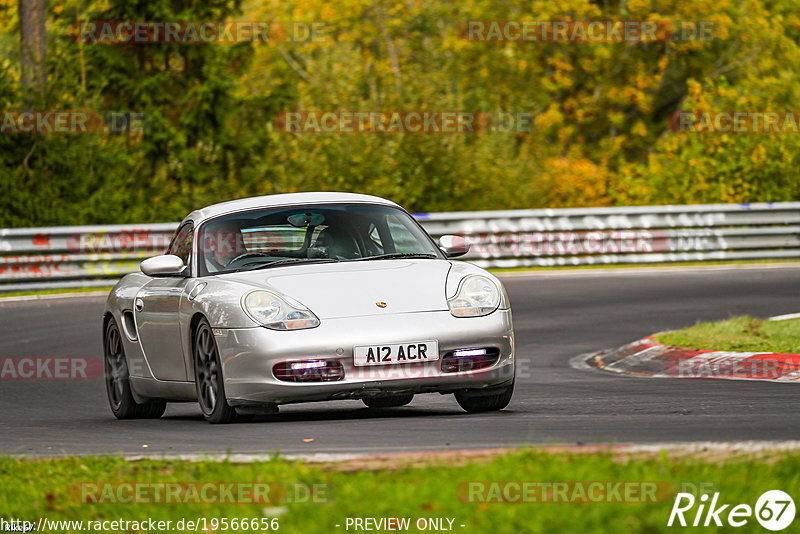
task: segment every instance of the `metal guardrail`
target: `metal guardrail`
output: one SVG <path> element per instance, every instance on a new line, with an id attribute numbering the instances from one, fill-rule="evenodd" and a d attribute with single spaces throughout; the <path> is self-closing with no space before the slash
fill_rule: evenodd
<path id="1" fill-rule="evenodd" d="M 464 235 L 471 242 L 471 251 L 463 258 L 484 267 L 543 266 L 721 260 L 800 258 L 800 202 L 775 203 L 556 209 L 431 213 L 414 215 L 434 238 L 446 234 Z M 18 229 L 0 229 L 0 292 L 30 289 L 111 286 L 122 275 L 136 270 L 141 259 L 164 252 L 178 223 L 143 225 L 86 226 Z"/>

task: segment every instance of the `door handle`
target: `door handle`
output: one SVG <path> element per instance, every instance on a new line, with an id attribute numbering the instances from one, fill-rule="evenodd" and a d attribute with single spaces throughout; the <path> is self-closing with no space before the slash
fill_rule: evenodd
<path id="1" fill-rule="evenodd" d="M 137 311 L 142 311 L 143 309 L 144 303 L 142 299 L 140 298 L 136 298 L 135 300 L 135 304 L 134 304 Z"/>

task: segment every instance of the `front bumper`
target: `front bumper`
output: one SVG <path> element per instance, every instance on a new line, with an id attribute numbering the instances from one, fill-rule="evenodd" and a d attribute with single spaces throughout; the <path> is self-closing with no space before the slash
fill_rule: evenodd
<path id="1" fill-rule="evenodd" d="M 265 328 L 229 329 L 213 328 L 222 362 L 226 398 L 231 405 L 272 404 L 362 398 L 395 393 L 454 392 L 458 390 L 486 388 L 510 382 L 514 376 L 514 345 L 511 310 L 498 310 L 486 317 L 455 318 L 448 311 L 382 315 L 323 320 L 317 328 L 294 331 L 276 331 Z M 438 340 L 440 359 L 436 361 L 378 366 L 358 367 L 353 364 L 353 346 L 414 342 L 431 339 Z M 273 366 L 281 361 L 338 359 L 344 370 L 344 379 L 328 382 L 288 382 L 277 379 L 273 373 Z M 454 350 L 470 348 L 495 348 L 500 352 L 497 362 L 489 368 L 479 370 L 445 373 L 441 370 L 442 356 Z"/>

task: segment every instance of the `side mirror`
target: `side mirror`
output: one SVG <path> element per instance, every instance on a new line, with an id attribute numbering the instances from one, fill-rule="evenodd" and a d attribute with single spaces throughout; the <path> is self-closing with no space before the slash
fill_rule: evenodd
<path id="1" fill-rule="evenodd" d="M 439 246 L 440 248 L 448 258 L 463 256 L 469 251 L 470 245 L 464 237 L 453 235 L 445 235 L 439 238 Z"/>
<path id="2" fill-rule="evenodd" d="M 161 276 L 175 276 L 180 275 L 185 268 L 183 261 L 180 257 L 173 255 L 160 255 L 141 261 L 140 268 L 145 275 L 154 277 Z"/>

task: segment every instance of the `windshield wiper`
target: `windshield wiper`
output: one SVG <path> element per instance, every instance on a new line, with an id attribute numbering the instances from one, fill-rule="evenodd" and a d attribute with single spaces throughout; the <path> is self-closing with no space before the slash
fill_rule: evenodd
<path id="1" fill-rule="evenodd" d="M 378 260 L 385 259 L 408 258 L 420 258 L 435 259 L 438 257 L 434 254 L 430 253 L 388 253 L 384 254 L 365 257 L 350 261 L 361 261 Z"/>
<path id="2" fill-rule="evenodd" d="M 300 258 L 295 259 L 288 259 L 271 261 L 266 263 L 259 264 L 252 267 L 242 268 L 237 269 L 230 272 L 238 272 L 258 270 L 270 267 L 290 264 L 299 263 L 309 264 L 310 263 L 332 263 L 337 262 L 340 260 L 329 258 L 314 258 L 310 259 Z"/>

